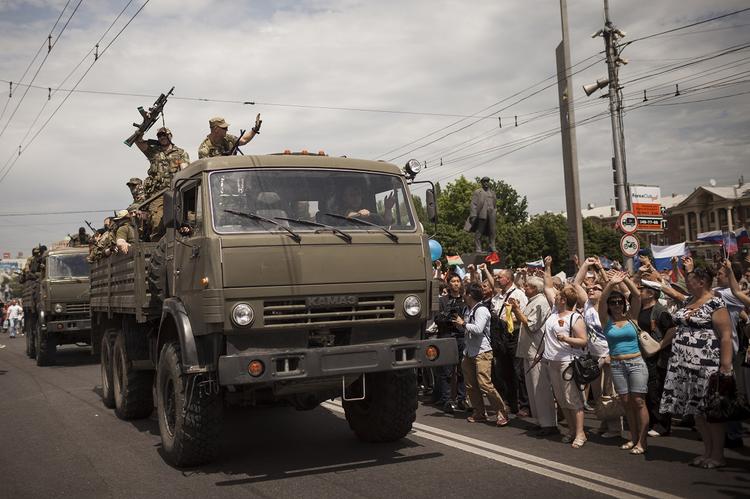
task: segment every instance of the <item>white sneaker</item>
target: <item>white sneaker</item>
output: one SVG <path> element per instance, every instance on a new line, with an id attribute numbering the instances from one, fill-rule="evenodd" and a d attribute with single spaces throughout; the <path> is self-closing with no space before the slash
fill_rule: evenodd
<path id="1" fill-rule="evenodd" d="M 652 429 L 647 432 L 648 436 L 653 437 L 660 437 L 661 435 L 660 433 L 655 430 Z"/>

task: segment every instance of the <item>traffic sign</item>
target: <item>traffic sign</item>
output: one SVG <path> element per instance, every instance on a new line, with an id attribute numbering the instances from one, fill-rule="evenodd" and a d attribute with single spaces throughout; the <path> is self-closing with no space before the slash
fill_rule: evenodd
<path id="1" fill-rule="evenodd" d="M 623 232 L 626 234 L 633 234 L 636 230 L 638 226 L 638 220 L 633 212 L 629 211 L 623 211 L 618 218 L 618 224 Z"/>
<path id="2" fill-rule="evenodd" d="M 626 234 L 621 237 L 620 243 L 620 247 L 622 252 L 624 256 L 629 257 L 634 257 L 639 251 L 640 247 L 638 239 L 634 235 L 630 234 Z"/>

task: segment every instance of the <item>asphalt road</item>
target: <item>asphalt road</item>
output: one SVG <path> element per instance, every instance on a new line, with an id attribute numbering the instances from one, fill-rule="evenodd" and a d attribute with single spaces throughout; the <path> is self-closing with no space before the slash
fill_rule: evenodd
<path id="1" fill-rule="evenodd" d="M 0 353 L 0 498 L 42 497 L 99 498 L 181 497 L 324 497 L 328 498 L 543 497 L 736 497 L 750 497 L 750 448 L 727 451 L 728 468 L 712 471 L 693 468 L 684 464 L 702 448 L 694 431 L 678 428 L 672 437 L 651 439 L 647 456 L 632 456 L 618 449 L 619 442 L 592 436 L 583 448 L 575 451 L 555 437 L 536 439 L 525 434 L 531 423 L 517 419 L 504 429 L 465 422 L 463 415 L 449 416 L 431 406 L 420 404 L 415 431 L 399 443 L 374 445 L 359 443 L 350 431 L 336 400 L 307 413 L 288 409 L 233 409 L 227 413 L 222 439 L 222 454 L 216 463 L 188 471 L 169 466 L 161 456 L 156 418 L 130 422 L 121 421 L 100 402 L 99 366 L 85 348 L 67 346 L 60 349 L 57 366 L 41 368 L 24 355 L 24 338 L 12 340 L 2 333 Z M 589 418 L 586 425 L 597 424 Z"/>

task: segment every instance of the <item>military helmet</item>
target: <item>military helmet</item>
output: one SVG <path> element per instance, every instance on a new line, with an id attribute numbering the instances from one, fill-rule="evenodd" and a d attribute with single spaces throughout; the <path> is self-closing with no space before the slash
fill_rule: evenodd
<path id="1" fill-rule="evenodd" d="M 162 134 L 166 134 L 171 140 L 172 137 L 172 133 L 170 129 L 166 127 L 162 127 L 157 130 L 157 137 Z"/>
<path id="2" fill-rule="evenodd" d="M 125 184 L 129 186 L 132 185 L 142 185 L 143 181 L 139 178 L 137 177 L 133 177 Z"/>

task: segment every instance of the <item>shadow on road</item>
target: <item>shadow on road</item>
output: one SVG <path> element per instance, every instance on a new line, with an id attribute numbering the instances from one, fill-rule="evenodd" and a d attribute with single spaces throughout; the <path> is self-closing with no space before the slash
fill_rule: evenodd
<path id="1" fill-rule="evenodd" d="M 55 365 L 48 368 L 60 368 L 98 364 L 100 360 L 100 357 L 91 355 L 90 347 L 81 347 L 74 345 L 64 345 L 57 348 L 55 359 Z"/>
<path id="2" fill-rule="evenodd" d="M 392 443 L 372 444 L 360 442 L 349 429 L 345 420 L 322 408 L 304 412 L 288 408 L 258 409 L 232 409 L 226 411 L 220 454 L 216 462 L 188 471 L 182 471 L 186 475 L 219 473 L 238 476 L 236 479 L 217 481 L 216 485 L 222 487 L 241 485 L 320 474 L 350 471 L 442 457 L 443 453 L 431 452 L 419 452 L 421 445 L 407 438 Z"/>

